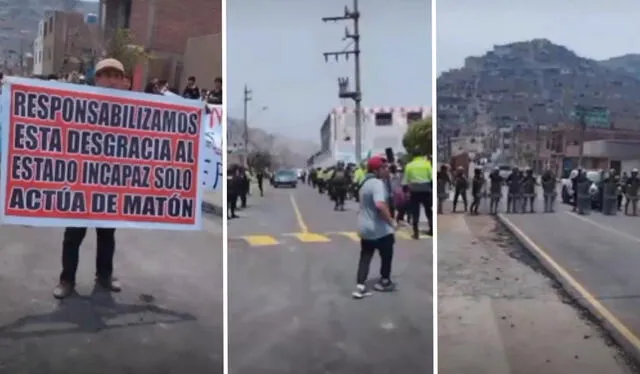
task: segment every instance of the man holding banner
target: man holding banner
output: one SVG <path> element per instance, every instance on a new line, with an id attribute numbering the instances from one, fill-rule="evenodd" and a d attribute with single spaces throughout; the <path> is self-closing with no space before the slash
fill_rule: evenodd
<path id="1" fill-rule="evenodd" d="M 62 249 L 62 271 L 53 296 L 60 299 L 70 296 L 75 287 L 80 248 L 89 227 L 95 227 L 97 232 L 96 283 L 113 293 L 121 291 L 121 285 L 113 276 L 116 228 L 176 230 L 200 230 L 202 226 L 202 203 L 204 190 L 218 189 L 222 161 L 214 148 L 206 143 L 204 134 L 207 121 L 202 102 L 129 91 L 123 86 L 125 71 L 122 63 L 114 59 L 106 59 L 97 63 L 95 77 L 96 87 L 11 77 L 3 84 L 2 108 L 11 108 L 0 113 L 3 124 L 1 162 L 4 173 L 0 173 L 0 221 L 7 224 L 65 228 Z"/>
<path id="2" fill-rule="evenodd" d="M 75 285 L 75 280 L 79 259 L 79 251 L 87 231 L 87 227 L 66 227 L 64 234 L 62 248 L 62 271 L 59 284 L 54 288 L 53 296 L 60 299 L 67 297 L 73 292 Z M 115 251 L 115 228 L 96 228 L 97 241 L 96 264 L 96 283 L 112 292 L 120 292 L 122 287 L 119 281 L 113 277 L 113 259 Z M 96 64 L 95 77 L 95 85 L 98 87 L 122 89 L 125 76 L 124 66 L 120 61 L 113 59 L 105 59 Z"/>

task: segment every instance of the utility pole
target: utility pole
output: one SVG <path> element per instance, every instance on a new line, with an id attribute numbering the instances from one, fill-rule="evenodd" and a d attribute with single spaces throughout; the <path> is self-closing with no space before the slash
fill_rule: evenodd
<path id="1" fill-rule="evenodd" d="M 583 163 L 584 151 L 585 136 L 586 130 L 586 116 L 585 109 L 581 108 L 579 117 L 580 121 L 579 123 L 580 127 L 580 131 L 579 152 L 578 167 L 582 167 Z"/>
<path id="2" fill-rule="evenodd" d="M 347 61 L 352 54 L 354 57 L 354 69 L 355 89 L 350 92 L 348 78 L 338 78 L 339 92 L 339 98 L 344 99 L 352 99 L 355 103 L 355 154 L 357 163 L 360 163 L 362 158 L 362 112 L 361 103 L 362 99 L 360 65 L 360 42 L 359 23 L 360 15 L 358 5 L 358 0 L 353 0 L 352 10 L 345 6 L 343 16 L 329 17 L 323 17 L 322 22 L 353 21 L 353 31 L 351 34 L 347 26 L 343 40 L 350 39 L 353 43 L 353 48 L 341 51 L 323 52 L 324 58 L 328 62 L 329 57 L 334 57 L 337 62 L 342 55 Z"/>
<path id="3" fill-rule="evenodd" d="M 541 126 L 539 122 L 536 122 L 536 158 L 534 172 L 541 175 L 542 169 L 541 145 Z"/>
<path id="4" fill-rule="evenodd" d="M 245 83 L 243 94 L 243 121 L 244 129 L 243 138 L 244 146 L 243 159 L 243 163 L 245 167 L 247 166 L 248 154 L 249 133 L 248 120 L 248 103 L 252 100 L 251 96 L 252 92 Z"/>

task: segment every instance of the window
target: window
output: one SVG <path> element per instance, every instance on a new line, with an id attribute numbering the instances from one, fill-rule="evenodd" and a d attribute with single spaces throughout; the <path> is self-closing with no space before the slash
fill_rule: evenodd
<path id="1" fill-rule="evenodd" d="M 43 26 L 43 37 L 45 37 L 47 35 L 48 31 L 48 23 L 46 20 Z"/>
<path id="2" fill-rule="evenodd" d="M 130 22 L 132 7 L 132 1 L 130 0 L 125 2 L 124 7 L 124 23 L 123 28 L 128 29 L 130 28 Z"/>
<path id="3" fill-rule="evenodd" d="M 393 121 L 392 114 L 393 113 L 388 112 L 386 113 L 376 113 L 375 116 L 375 122 L 376 126 L 391 126 Z"/>
<path id="4" fill-rule="evenodd" d="M 410 124 L 422 120 L 422 112 L 408 112 L 407 115 L 407 123 Z"/>
<path id="5" fill-rule="evenodd" d="M 49 29 L 49 33 L 52 33 L 53 31 L 53 17 L 51 17 L 48 22 Z"/>

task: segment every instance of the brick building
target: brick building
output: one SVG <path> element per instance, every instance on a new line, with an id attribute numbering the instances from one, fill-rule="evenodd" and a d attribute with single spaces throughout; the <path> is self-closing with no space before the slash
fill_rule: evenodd
<path id="1" fill-rule="evenodd" d="M 211 61 L 212 70 L 216 70 L 219 65 L 220 71 L 212 71 L 209 77 L 198 77 L 203 69 L 193 68 L 198 71 L 186 71 L 185 66 L 185 55 L 190 38 L 192 44 L 204 41 L 221 39 L 222 27 L 222 0 L 101 0 L 101 23 L 108 39 L 117 28 L 126 28 L 131 30 L 137 44 L 143 46 L 151 53 L 152 57 L 148 65 L 147 77 L 165 77 L 173 86 L 182 87 L 187 76 L 195 74 L 203 87 L 213 86 L 213 77 L 221 75 L 221 64 L 216 64 L 216 60 L 221 62 L 222 48 L 201 48 L 203 54 L 198 58 L 204 61 Z M 203 37 L 210 35 L 209 39 Z"/>

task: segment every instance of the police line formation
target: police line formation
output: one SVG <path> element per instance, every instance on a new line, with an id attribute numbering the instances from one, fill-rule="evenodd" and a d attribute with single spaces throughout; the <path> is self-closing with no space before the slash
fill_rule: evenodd
<path id="1" fill-rule="evenodd" d="M 373 156 L 385 160 L 384 170 L 372 170 L 372 165 L 366 160 L 359 165 L 352 163 L 346 164 L 340 160 L 333 166 L 324 168 L 318 167 L 309 169 L 301 178 L 314 188 L 321 194 L 326 194 L 333 203 L 335 211 L 345 211 L 345 201 L 352 200 L 359 202 L 359 190 L 368 179 L 377 177 L 383 179 L 387 187 L 388 197 L 388 204 L 391 214 L 399 225 L 406 222 L 412 226 L 414 240 L 419 238 L 419 223 L 422 209 L 424 210 L 428 223 L 428 230 L 427 235 L 433 235 L 432 216 L 432 168 L 430 160 L 425 156 L 417 156 L 405 165 L 400 161 L 395 161 L 391 150 L 385 157 Z"/>
<path id="2" fill-rule="evenodd" d="M 560 188 L 563 203 L 570 204 L 573 212 L 584 215 L 589 214 L 594 210 L 598 210 L 605 215 L 616 215 L 619 211 L 630 216 L 638 216 L 637 206 L 639 194 L 640 182 L 637 169 L 633 169 L 628 175 L 625 171 L 620 175 L 614 168 L 608 171 L 596 170 L 575 169 L 570 172 L 567 178 L 560 181 L 551 170 L 545 170 L 538 178 L 530 167 L 522 170 L 515 166 L 505 177 L 496 167 L 486 178 L 482 168 L 475 168 L 470 179 L 465 169 L 460 167 L 451 173 L 446 165 L 442 165 L 437 176 L 438 200 L 438 214 L 444 214 L 444 202 L 448 200 L 452 190 L 452 213 L 458 212 L 458 204 L 462 203 L 463 212 L 475 215 L 479 214 L 481 205 L 485 209 L 488 201 L 488 214 L 497 214 L 503 209 L 508 213 L 536 213 L 538 205 L 542 202 L 542 213 L 555 213 L 555 206 Z M 468 205 L 468 197 L 472 199 Z"/>

